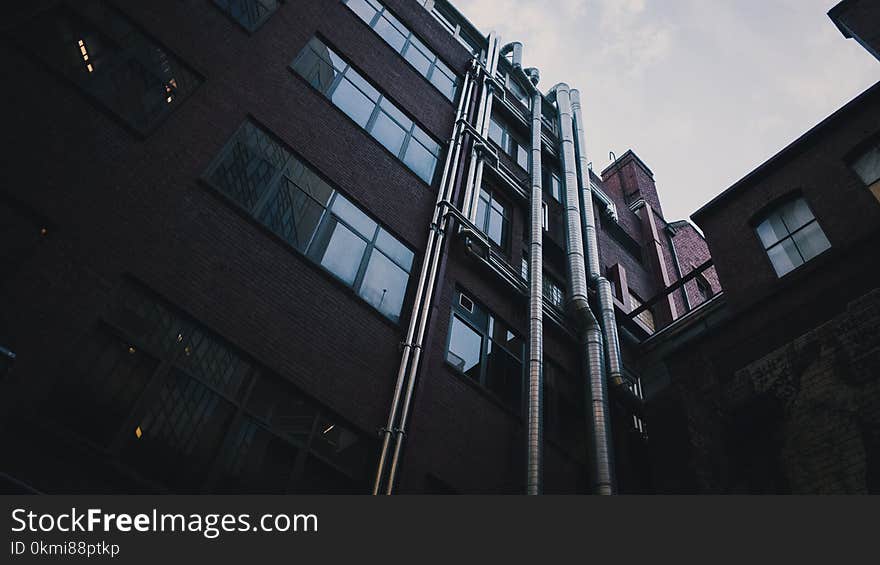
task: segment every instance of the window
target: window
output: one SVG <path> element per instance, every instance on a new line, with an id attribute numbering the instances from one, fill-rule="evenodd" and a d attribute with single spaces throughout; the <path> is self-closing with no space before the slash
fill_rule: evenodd
<path id="1" fill-rule="evenodd" d="M 543 296 L 550 304 L 559 309 L 563 309 L 565 302 L 565 293 L 563 284 L 559 282 L 553 277 L 545 272 L 543 274 Z"/>
<path id="2" fill-rule="evenodd" d="M 548 168 L 544 168 L 544 183 L 545 189 L 552 198 L 558 202 L 562 203 L 562 185 L 561 180 L 557 172 Z"/>
<path id="3" fill-rule="evenodd" d="M 117 459 L 137 473 L 178 492 L 363 492 L 374 442 L 322 406 L 307 397 L 285 379 L 254 363 L 230 344 L 172 306 L 134 284 L 126 283 L 108 316 L 75 350 L 75 358 L 58 378 L 48 404 L 55 421 L 102 448 L 109 459 Z M 315 474 L 325 478 L 316 482 Z"/>
<path id="4" fill-rule="evenodd" d="M 482 187 L 479 197 L 476 220 L 476 225 L 487 235 L 490 240 L 503 250 L 507 250 L 510 230 L 510 222 L 508 209 L 497 198 L 493 193 Z"/>
<path id="5" fill-rule="evenodd" d="M 278 0 L 214 0 L 215 4 L 228 15 L 248 31 L 253 32 L 257 30 L 278 8 Z"/>
<path id="6" fill-rule="evenodd" d="M 549 229 L 549 211 L 548 206 L 546 202 L 542 202 L 542 227 L 545 232 Z"/>
<path id="7" fill-rule="evenodd" d="M 524 353 L 524 342 L 512 329 L 473 300 L 474 306 L 473 313 L 457 305 L 453 307 L 446 361 L 458 371 L 486 388 L 510 408 L 519 413 L 521 412 L 523 377 L 522 361 Z M 462 301 L 457 299 L 455 305 Z"/>
<path id="8" fill-rule="evenodd" d="M 875 141 L 874 144 L 860 154 L 851 164 L 852 169 L 857 173 L 860 178 L 871 191 L 878 200 L 880 200 L 880 142 Z"/>
<path id="9" fill-rule="evenodd" d="M 178 59 L 138 29 L 121 12 L 101 0 L 76 3 L 77 11 L 64 4 L 57 4 L 15 32 L 16 40 L 54 71 L 72 82 L 84 92 L 141 134 L 149 133 L 201 83 L 200 79 Z"/>
<path id="10" fill-rule="evenodd" d="M 414 256 L 413 252 L 327 183 L 314 171 L 252 121 L 246 121 L 215 160 L 203 177 L 207 182 L 291 246 L 335 276 L 381 313 L 393 321 L 399 321 Z"/>
<path id="11" fill-rule="evenodd" d="M 710 284 L 706 278 L 702 274 L 698 274 L 695 278 L 696 286 L 699 294 L 704 301 L 710 299 L 713 295 L 713 291 Z"/>
<path id="12" fill-rule="evenodd" d="M 440 145 L 435 141 L 330 48 L 317 38 L 313 38 L 290 66 L 315 88 L 399 159 L 427 184 L 432 182 L 439 157 Z"/>
<path id="13" fill-rule="evenodd" d="M 490 118 L 489 135 L 489 139 L 495 143 L 500 148 L 514 159 L 521 168 L 528 170 L 529 166 L 529 150 L 524 143 L 518 141 L 510 134 L 506 125 L 499 121 L 494 116 Z"/>
<path id="14" fill-rule="evenodd" d="M 757 233 L 772 264 L 779 278 L 830 248 L 830 244 L 803 197 L 797 197 L 780 205 L 765 217 L 756 227 Z"/>
<path id="15" fill-rule="evenodd" d="M 508 73 L 503 73 L 503 81 L 507 89 L 514 97 L 517 101 L 528 108 L 530 108 L 530 97 L 527 91 Z"/>
<path id="16" fill-rule="evenodd" d="M 546 358 L 543 364 L 544 388 L 544 427 L 546 435 L 558 442 L 565 448 L 578 454 L 582 453 L 586 440 L 585 405 L 585 392 L 584 385 L 573 375 L 567 372 L 559 365 Z"/>
<path id="17" fill-rule="evenodd" d="M 6 376 L 10 370 L 13 364 L 16 357 L 15 353 L 4 347 L 0 345 L 0 379 Z"/>
<path id="18" fill-rule="evenodd" d="M 418 39 L 403 23 L 390 13 L 384 5 L 377 0 L 345 0 L 346 5 L 369 26 L 390 46 L 404 58 L 411 66 L 431 83 L 446 97 L 451 101 L 455 99 L 458 78 L 451 68 L 441 61 L 438 56 Z"/>
<path id="19" fill-rule="evenodd" d="M 635 318 L 648 327 L 652 333 L 655 329 L 655 325 L 652 312 L 649 308 L 638 314 Z M 631 307 L 631 312 L 643 306 L 644 302 L 629 288 L 629 295 Z"/>

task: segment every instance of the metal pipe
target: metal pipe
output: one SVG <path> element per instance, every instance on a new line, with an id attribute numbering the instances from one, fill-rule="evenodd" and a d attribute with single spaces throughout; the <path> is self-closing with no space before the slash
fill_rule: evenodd
<path id="1" fill-rule="evenodd" d="M 426 293 L 422 306 L 422 314 L 419 318 L 415 344 L 412 348 L 412 359 L 406 375 L 406 390 L 396 432 L 394 448 L 386 484 L 386 494 L 392 494 L 399 463 L 410 408 L 422 351 L 422 346 L 428 318 L 430 313 L 443 242 L 448 227 L 448 215 L 440 215 L 439 222 L 435 221 L 431 228 L 438 231 L 436 250 L 430 262 Z M 480 105 L 478 109 L 477 130 L 483 140 L 487 134 L 492 102 L 491 87 L 499 57 L 498 38 L 493 32 L 489 38 L 487 52 L 487 74 L 484 78 L 484 87 L 480 97 Z M 478 153 L 475 139 L 471 149 L 471 168 L 474 172 L 474 182 L 466 181 L 466 191 L 471 190 L 470 202 L 473 209 L 468 219 L 475 215 L 476 207 L 473 203 L 478 193 L 477 187 L 482 175 L 483 159 Z M 443 200 L 450 200 L 454 183 L 454 175 L 447 188 L 448 194 L 443 193 Z M 474 159 L 478 163 L 474 170 Z M 378 489 L 378 483 L 373 488 Z"/>
<path id="2" fill-rule="evenodd" d="M 526 492 L 530 495 L 537 495 L 542 493 L 543 418 L 543 276 L 542 240 L 543 236 L 543 212 L 541 120 L 542 110 L 542 93 L 536 88 L 537 76 L 533 76 L 532 127 L 531 166 L 530 231 L 529 250 L 529 348 L 528 371 L 527 432 L 527 463 Z"/>
<path id="3" fill-rule="evenodd" d="M 483 68 L 485 72 L 482 77 L 483 86 L 477 108 L 477 116 L 475 127 L 482 140 L 486 139 L 493 98 L 492 86 L 499 56 L 499 39 L 495 32 L 491 32 L 488 39 L 486 64 Z M 470 161 L 462 202 L 462 210 L 469 219 L 474 220 L 476 212 L 475 202 L 479 192 L 478 184 L 481 183 L 483 159 L 479 153 L 478 140 L 475 139 L 471 146 Z"/>
<path id="4" fill-rule="evenodd" d="M 456 174 L 464 130 L 462 120 L 466 119 L 470 107 L 476 67 L 473 63 L 465 78 L 465 82 L 456 112 L 456 120 L 450 140 L 450 150 L 447 155 L 437 200 L 428 234 L 424 259 L 421 267 L 406 337 L 403 343 L 401 359 L 391 405 L 385 427 L 382 431 L 382 445 L 372 492 L 375 495 L 379 493 L 389 450 L 391 438 L 395 430 L 395 424 L 406 373 L 414 349 L 420 350 L 421 344 L 413 341 L 420 320 L 427 317 L 428 308 L 424 308 L 424 302 L 431 300 L 429 291 L 427 301 L 423 301 L 426 287 L 431 288 L 435 281 L 429 277 L 429 257 L 438 256 L 442 243 L 442 234 L 435 229 L 441 217 L 441 203 L 449 199 Z"/>
<path id="5" fill-rule="evenodd" d="M 614 490 L 610 443 L 610 426 L 603 356 L 602 333 L 598 322 L 589 305 L 586 268 L 584 256 L 578 183 L 576 170 L 578 166 L 575 155 L 572 109 L 569 86 L 561 82 L 550 90 L 556 97 L 566 201 L 566 233 L 569 277 L 571 289 L 569 304 L 578 323 L 583 342 L 583 352 L 584 368 L 588 384 L 590 412 L 590 431 L 593 471 L 593 491 L 597 494 L 612 494 Z"/>
<path id="6" fill-rule="evenodd" d="M 511 64 L 516 69 L 522 67 L 522 52 L 523 46 L 521 42 L 516 41 L 506 44 L 501 51 L 501 56 L 506 56 L 509 52 L 511 55 Z"/>

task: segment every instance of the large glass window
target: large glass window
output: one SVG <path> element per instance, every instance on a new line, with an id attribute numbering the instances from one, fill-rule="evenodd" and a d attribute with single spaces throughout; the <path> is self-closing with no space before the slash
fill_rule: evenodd
<path id="1" fill-rule="evenodd" d="M 257 30 L 277 9 L 279 4 L 278 0 L 213 0 L 215 4 L 248 31 L 253 32 Z"/>
<path id="2" fill-rule="evenodd" d="M 524 342 L 511 328 L 480 305 L 461 292 L 456 292 L 446 357 L 447 362 L 457 370 L 485 387 L 495 396 L 514 411 L 520 414 L 522 408 L 523 366 Z"/>
<path id="3" fill-rule="evenodd" d="M 481 188 L 479 197 L 476 221 L 476 225 L 487 235 L 489 239 L 503 250 L 507 251 L 510 231 L 510 222 L 508 209 L 494 194 L 485 188 Z"/>
<path id="4" fill-rule="evenodd" d="M 801 196 L 782 204 L 767 215 L 756 227 L 757 233 L 778 276 L 782 276 L 830 248 L 830 244 L 806 202 Z"/>
<path id="5" fill-rule="evenodd" d="M 432 183 L 439 157 L 440 145 L 367 81 L 352 67 L 318 38 L 313 38 L 290 66 L 314 87 L 330 99 L 334 104 L 413 171 L 420 178 L 428 184 Z"/>
<path id="6" fill-rule="evenodd" d="M 450 100 L 454 100 L 457 87 L 458 78 L 451 68 L 442 62 L 437 55 L 422 42 L 378 0 L 345 0 L 346 5 L 369 26 L 390 46 L 397 52 L 418 72 L 430 82 L 445 96 Z"/>
<path id="7" fill-rule="evenodd" d="M 76 349 L 74 361 L 59 375 L 48 405 L 52 421 L 88 440 L 103 451 L 103 457 L 175 492 L 327 493 L 364 492 L 374 445 L 370 438 L 304 394 L 285 379 L 256 364 L 218 336 L 136 284 L 126 282 L 106 318 Z"/>
<path id="8" fill-rule="evenodd" d="M 499 120 L 495 115 L 490 118 L 490 123 L 488 135 L 489 139 L 505 152 L 512 157 L 521 168 L 528 170 L 530 157 L 527 144 L 518 140 L 515 136 L 510 133 L 509 128 L 505 123 Z"/>
<path id="9" fill-rule="evenodd" d="M 14 32 L 15 39 L 52 69 L 72 82 L 139 133 L 147 134 L 198 86 L 202 80 L 177 58 L 139 30 L 132 22 L 114 7 L 101 0 L 87 0 L 73 4 L 76 10 L 64 3 L 57 4 Z"/>
<path id="10" fill-rule="evenodd" d="M 413 252 L 337 191 L 259 126 L 248 119 L 241 127 L 204 175 L 206 181 L 289 244 L 349 286 L 362 298 L 391 320 L 399 321 L 414 256 Z"/>

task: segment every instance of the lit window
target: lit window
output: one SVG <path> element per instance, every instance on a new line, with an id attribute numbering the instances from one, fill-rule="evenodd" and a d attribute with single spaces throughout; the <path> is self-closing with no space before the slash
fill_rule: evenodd
<path id="1" fill-rule="evenodd" d="M 757 233 L 778 276 L 782 276 L 830 248 L 830 244 L 806 202 L 801 196 L 779 206 L 766 216 L 756 227 Z"/>
<path id="2" fill-rule="evenodd" d="M 477 211 L 476 224 L 488 237 L 489 239 L 503 250 L 507 250 L 510 228 L 510 222 L 507 208 L 497 198 L 493 193 L 483 188 L 480 192 Z"/>
<path id="3" fill-rule="evenodd" d="M 415 70 L 429 81 L 446 97 L 450 100 L 454 100 L 457 86 L 457 77 L 450 67 L 443 63 L 435 53 L 422 42 L 378 0 L 345 0 L 345 4 L 361 19 L 369 26 L 391 47 L 402 56 Z"/>
<path id="4" fill-rule="evenodd" d="M 87 3 L 59 3 L 13 32 L 15 40 L 56 72 L 68 79 L 135 130 L 143 134 L 149 133 L 200 84 L 201 79 L 176 57 L 143 33 L 123 14 L 107 2 L 96 1 Z M 81 10 L 87 17 L 80 15 Z"/>
<path id="5" fill-rule="evenodd" d="M 415 174 L 428 184 L 432 182 L 439 158 L 440 144 L 435 141 L 337 54 L 317 38 L 313 38 L 292 63 L 291 67 L 342 111 L 412 170 Z"/>
<path id="6" fill-rule="evenodd" d="M 482 385 L 514 411 L 520 412 L 522 395 L 524 342 L 512 329 L 479 304 L 458 293 L 452 315 L 446 361 L 458 371 Z M 462 301 L 473 306 L 469 310 L 461 306 Z"/>
<path id="7" fill-rule="evenodd" d="M 279 4 L 278 0 L 214 0 L 215 4 L 243 27 L 250 32 L 256 31 L 277 9 Z"/>
<path id="8" fill-rule="evenodd" d="M 398 322 L 415 254 L 321 178 L 309 167 L 253 122 L 247 120 L 205 174 L 205 180 L 290 245 L 350 287 L 362 298 L 389 319 Z"/>

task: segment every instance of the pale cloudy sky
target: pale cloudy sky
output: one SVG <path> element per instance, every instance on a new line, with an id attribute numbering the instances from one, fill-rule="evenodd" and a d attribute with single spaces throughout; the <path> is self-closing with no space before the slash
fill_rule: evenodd
<path id="1" fill-rule="evenodd" d="M 485 34 L 494 29 L 504 42 L 518 40 L 524 44 L 523 66 L 537 66 L 542 74 L 540 86 L 544 92 L 561 80 L 581 90 L 589 156 L 598 172 L 609 163 L 609 150 L 621 155 L 631 147 L 653 171 L 667 219 L 683 219 L 880 78 L 880 63 L 852 40 L 846 40 L 826 14 L 836 0 L 452 0 L 455 6 Z"/>

